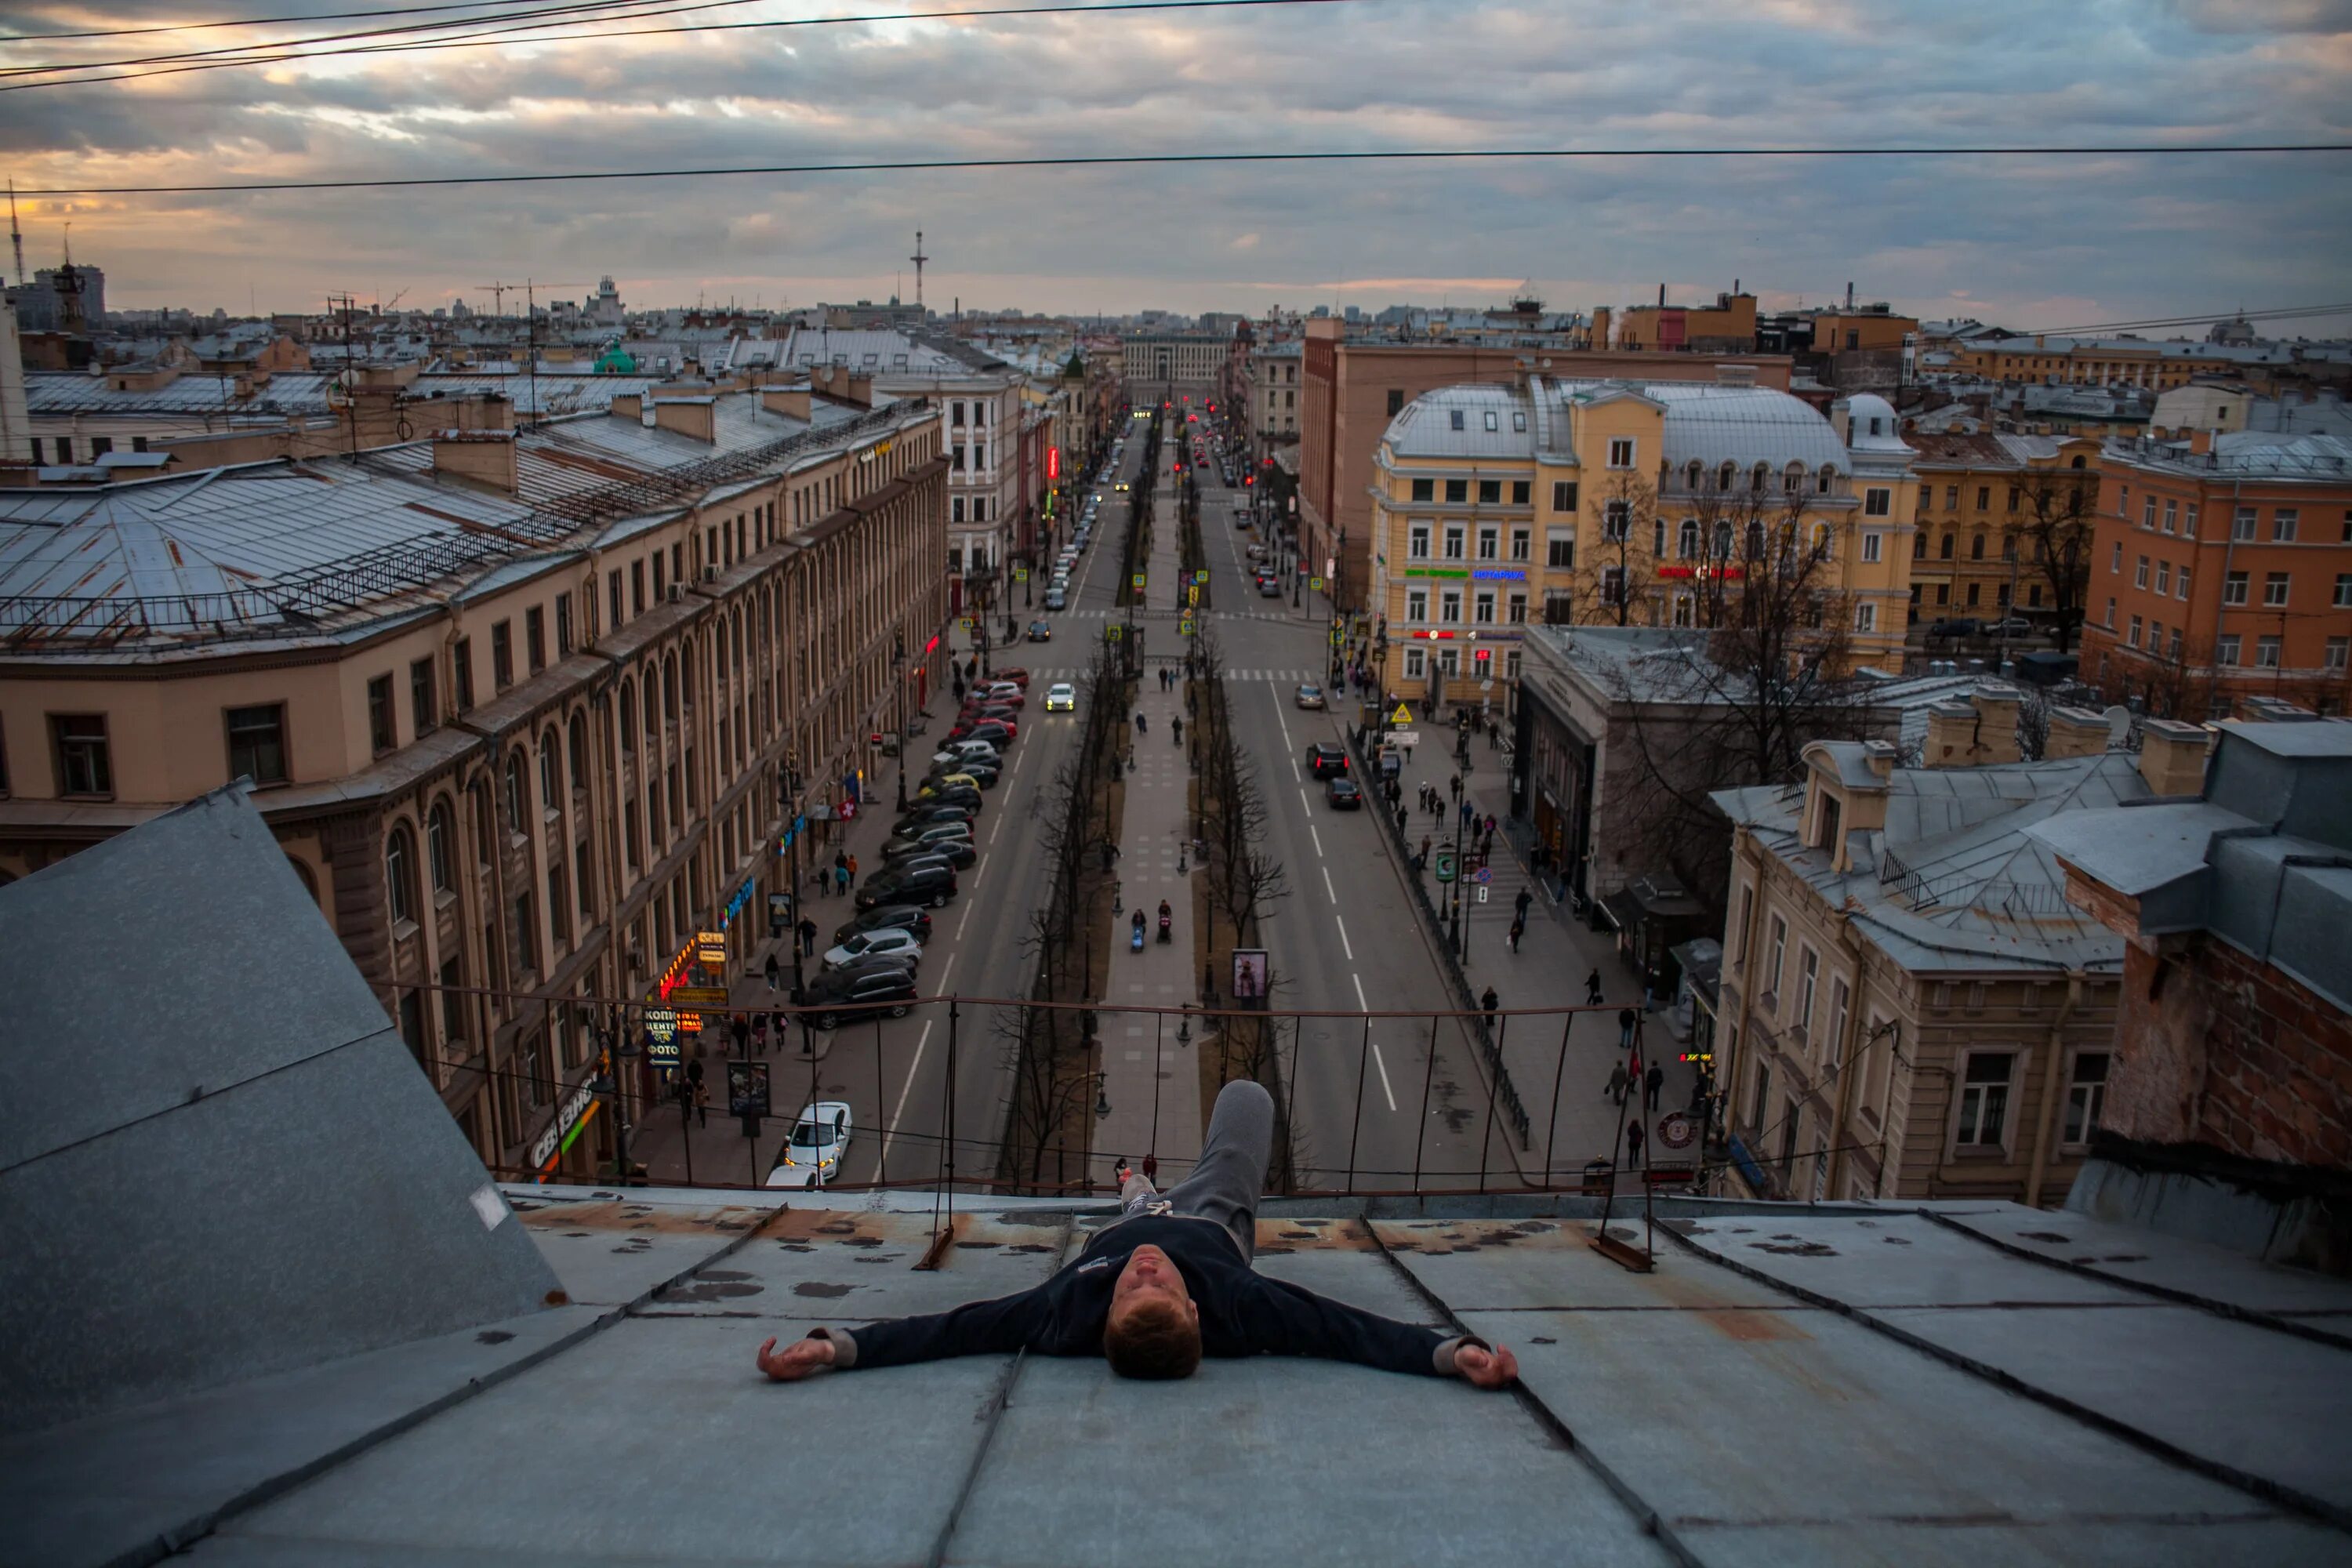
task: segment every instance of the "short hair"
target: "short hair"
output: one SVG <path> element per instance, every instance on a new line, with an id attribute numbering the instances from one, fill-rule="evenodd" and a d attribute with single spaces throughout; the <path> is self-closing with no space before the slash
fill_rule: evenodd
<path id="1" fill-rule="evenodd" d="M 1136 1301 L 1122 1313 L 1115 1311 L 1106 1321 L 1103 1349 L 1113 1371 L 1123 1377 L 1150 1380 L 1182 1379 L 1193 1374 L 1202 1356 L 1198 1321 L 1177 1302 L 1155 1296 Z"/>

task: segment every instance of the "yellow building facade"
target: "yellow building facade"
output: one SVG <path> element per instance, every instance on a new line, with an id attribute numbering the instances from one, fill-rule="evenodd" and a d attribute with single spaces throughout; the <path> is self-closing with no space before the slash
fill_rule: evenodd
<path id="1" fill-rule="evenodd" d="M 1837 635 L 1835 673 L 1868 667 L 1900 674 L 1909 601 L 1915 480 L 1892 407 L 1872 395 L 1840 402 L 1827 417 L 1789 394 L 1754 386 L 1685 383 L 1568 382 L 1530 375 L 1515 384 L 1454 385 L 1416 398 L 1392 420 L 1377 451 L 1370 483 L 1374 524 L 1373 595 L 1384 689 L 1430 700 L 1499 700 L 1485 681 L 1515 679 L 1527 624 L 1598 623 L 1707 627 L 1737 599 L 1757 550 L 1769 550 L 1785 582 L 1790 549 L 1807 552 L 1793 577 Z"/>
<path id="2" fill-rule="evenodd" d="M 2095 515 L 2101 442 L 2093 437 L 1913 433 L 1905 438 L 1917 452 L 1913 463 L 1918 484 L 1912 570 L 1913 619 L 2000 616 L 2013 610 L 2038 623 L 2055 612 L 2058 597 L 2048 563 L 2052 544 L 2082 577 Z M 2080 487 L 2081 501 L 2069 504 L 2068 488 Z"/>

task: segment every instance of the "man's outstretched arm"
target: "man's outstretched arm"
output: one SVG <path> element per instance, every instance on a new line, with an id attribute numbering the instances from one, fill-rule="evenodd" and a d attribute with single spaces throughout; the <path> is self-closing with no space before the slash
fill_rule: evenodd
<path id="1" fill-rule="evenodd" d="M 824 1368 L 849 1369 L 890 1365 L 971 1354 L 1005 1353 L 1029 1346 L 1048 1316 L 1041 1288 L 1010 1296 L 964 1304 L 947 1312 L 876 1321 L 856 1330 L 820 1328 L 779 1352 L 772 1339 L 761 1347 L 757 1360 L 761 1370 L 778 1381 L 797 1381 Z"/>
<path id="2" fill-rule="evenodd" d="M 1297 1285 L 1257 1276 L 1244 1305 L 1246 1321 L 1240 1326 L 1253 1348 L 1267 1353 L 1306 1355 L 1349 1361 L 1386 1370 L 1439 1376 L 1459 1376 L 1481 1388 L 1501 1388 L 1517 1375 L 1516 1359 L 1507 1348 L 1490 1346 L 1472 1336 L 1446 1335 L 1432 1329 L 1393 1320 L 1318 1295 Z"/>

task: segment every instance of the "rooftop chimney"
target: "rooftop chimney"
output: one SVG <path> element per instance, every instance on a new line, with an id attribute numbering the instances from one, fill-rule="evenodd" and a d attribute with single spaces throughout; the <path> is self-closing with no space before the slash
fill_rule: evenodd
<path id="1" fill-rule="evenodd" d="M 812 394 L 808 384 L 788 386 L 773 386 L 763 388 L 761 395 L 762 407 L 767 411 L 805 422 L 812 420 Z"/>
<path id="2" fill-rule="evenodd" d="M 2048 732 L 2043 750 L 2044 759 L 2050 760 L 2102 754 L 2108 747 L 2110 731 L 2106 720 L 2097 711 L 2080 707 L 2063 706 L 2052 709 L 2048 721 Z"/>
<path id="3" fill-rule="evenodd" d="M 2144 726 L 2138 771 L 2153 794 L 2160 797 L 2193 797 L 2201 795 L 2205 768 L 2211 735 L 2200 726 L 2168 720 L 2149 720 Z"/>
<path id="4" fill-rule="evenodd" d="M 609 411 L 612 415 L 633 423 L 641 423 L 643 418 L 643 398 L 640 393 L 616 394 L 610 401 Z"/>
<path id="5" fill-rule="evenodd" d="M 675 398 L 656 398 L 654 405 L 655 423 L 657 427 L 685 436 L 707 444 L 715 444 L 715 399 L 709 395 Z"/>
<path id="6" fill-rule="evenodd" d="M 467 485 L 510 496 L 520 492 L 518 458 L 514 433 L 510 430 L 479 429 L 449 429 L 436 433 L 433 438 L 433 464 L 436 476 L 452 479 Z"/>

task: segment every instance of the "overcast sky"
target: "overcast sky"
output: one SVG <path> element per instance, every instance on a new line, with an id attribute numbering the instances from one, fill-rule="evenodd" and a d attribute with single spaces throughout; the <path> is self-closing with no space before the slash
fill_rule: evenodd
<path id="1" fill-rule="evenodd" d="M 2352 0 L 1973 0 L 1928 5 L 1822 0 L 1583 5 L 1580 0 L 1340 0 L 1270 7 L 728 31 L 387 54 L 0 93 L 0 159 L 20 187 L 1127 153 L 1475 148 L 2352 141 Z M 1958 159 L 1659 158 L 770 176 L 440 190 L 20 201 L 29 265 L 53 264 L 70 218 L 74 255 L 106 268 L 110 307 L 317 309 L 326 293 L 488 303 L 488 281 L 536 277 L 567 298 L 612 273 L 631 307 L 708 299 L 772 305 L 911 294 L 914 230 L 924 230 L 929 303 L 1076 312 L 1498 301 L 1527 282 L 1554 308 L 1706 299 L 1738 280 L 1774 307 L 1856 292 L 1923 315 L 1967 314 L 2027 328 L 2352 300 L 2352 153 L 2299 155 Z M 25 32 L 382 8 L 400 0 L 21 0 L 6 9 Z M 7 64 L 116 58 L 371 26 L 350 21 L 13 46 Z M 653 26 L 897 9 L 901 0 L 738 0 Z M 2278 330 L 2344 332 L 2344 317 Z"/>

